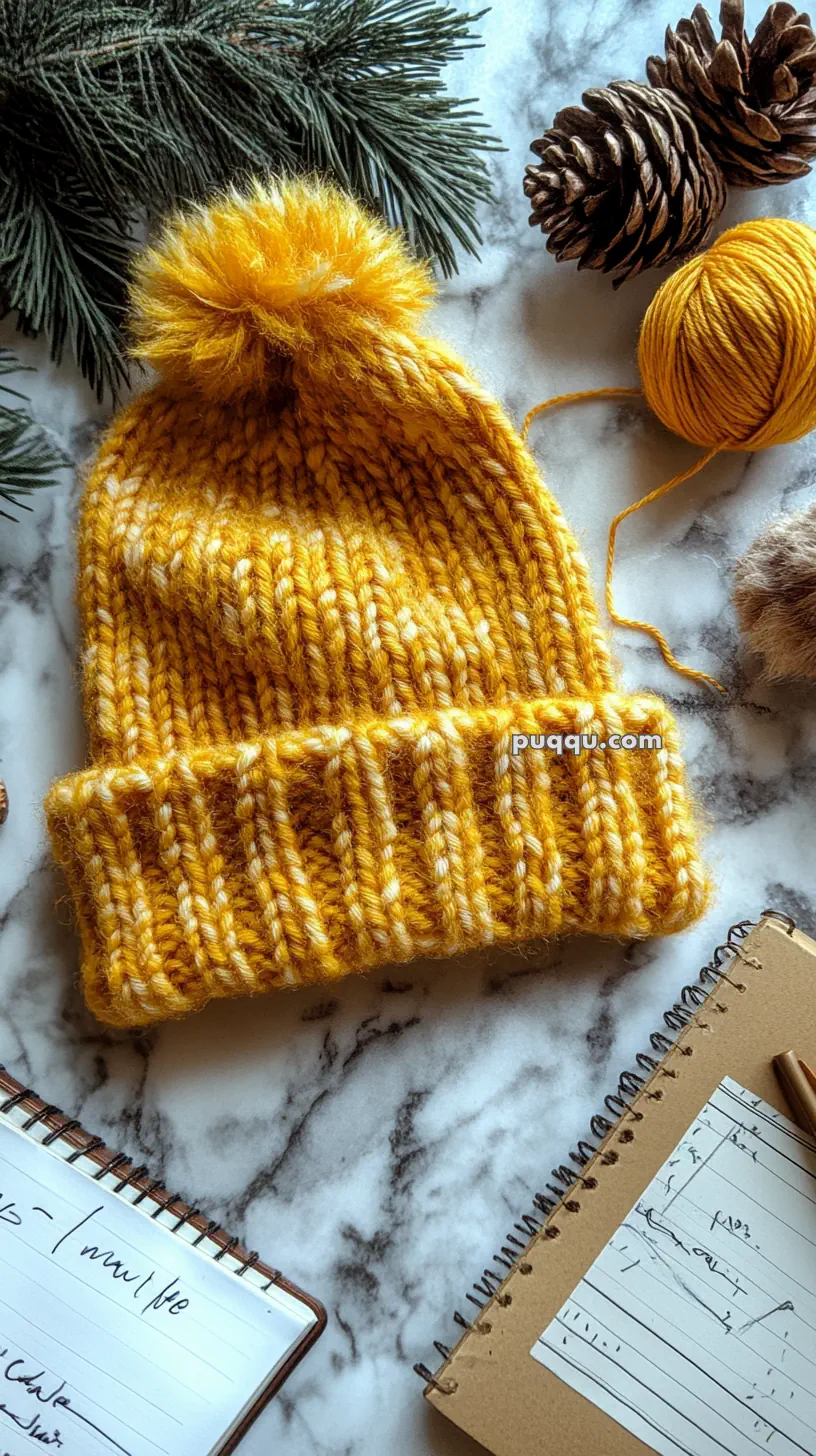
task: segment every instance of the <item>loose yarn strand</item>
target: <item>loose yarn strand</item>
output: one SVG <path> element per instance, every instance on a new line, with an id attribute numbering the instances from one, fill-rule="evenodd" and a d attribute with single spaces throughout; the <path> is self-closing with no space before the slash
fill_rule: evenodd
<path id="1" fill-rule="evenodd" d="M 643 620 L 627 618 L 618 613 L 614 605 L 612 583 L 616 539 L 618 528 L 625 519 L 647 505 L 666 495 L 677 486 L 698 474 L 719 452 L 719 447 L 715 446 L 698 459 L 692 466 L 676 475 L 636 502 L 628 506 L 615 517 L 610 526 L 608 542 L 605 583 L 605 600 L 609 616 L 616 625 L 642 631 L 649 635 L 659 648 L 665 662 L 679 674 L 691 680 L 705 683 L 723 694 L 727 691 L 718 680 L 702 671 L 680 663 L 673 653 L 661 631 L 654 625 Z"/>
<path id="2" fill-rule="evenodd" d="M 667 494 L 677 486 L 694 477 L 718 454 L 721 447 L 713 446 L 690 467 L 676 475 L 618 513 L 610 525 L 605 574 L 605 601 L 609 617 L 618 626 L 642 631 L 649 635 L 659 648 L 665 662 L 679 674 L 693 681 L 702 682 L 724 694 L 726 689 L 711 675 L 678 662 L 660 629 L 645 620 L 626 618 L 615 609 L 612 585 L 616 540 L 619 525 L 629 516 Z M 526 442 L 532 421 L 548 409 L 564 404 L 601 398 L 627 396 L 643 397 L 643 390 L 635 387 L 606 387 L 597 389 L 568 393 L 553 397 L 532 407 L 525 417 L 521 432 L 522 441 Z"/>
<path id="3" fill-rule="evenodd" d="M 532 407 L 526 414 L 521 431 L 521 438 L 526 443 L 530 427 L 534 419 L 544 412 L 554 407 L 583 400 L 603 398 L 618 396 L 633 396 L 642 397 L 643 391 L 637 387 L 604 387 L 590 390 L 567 393 L 552 397 Z"/>

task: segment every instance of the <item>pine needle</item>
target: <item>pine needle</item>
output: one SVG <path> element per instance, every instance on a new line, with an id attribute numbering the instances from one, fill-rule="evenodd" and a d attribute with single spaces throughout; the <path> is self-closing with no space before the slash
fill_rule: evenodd
<path id="1" fill-rule="evenodd" d="M 51 483 L 54 471 L 68 463 L 67 458 L 49 442 L 45 434 L 33 422 L 25 410 L 5 401 L 26 399 L 17 390 L 3 382 L 3 377 L 25 369 L 8 349 L 0 348 L 0 454 L 0 498 L 8 504 L 30 509 L 23 499 L 33 491 Z M 0 517 L 11 520 L 16 518 L 0 507 Z"/>

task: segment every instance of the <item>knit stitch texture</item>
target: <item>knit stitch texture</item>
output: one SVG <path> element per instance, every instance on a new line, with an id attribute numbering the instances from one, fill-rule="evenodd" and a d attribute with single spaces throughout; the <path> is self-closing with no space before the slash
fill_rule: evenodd
<path id="1" fill-rule="evenodd" d="M 115 419 L 86 486 L 79 532 L 79 585 L 91 766 L 53 785 L 46 804 L 54 847 L 76 898 L 86 999 L 101 1020 L 129 1027 L 187 1013 L 218 997 L 331 980 L 379 965 L 575 931 L 640 937 L 683 929 L 703 911 L 707 896 L 672 718 L 659 701 L 618 691 L 581 553 L 507 417 L 447 347 L 418 333 L 419 313 L 432 294 L 428 276 L 392 232 L 319 183 L 264 184 L 176 220 L 142 263 L 134 297 L 140 350 L 165 377 Z M 662 750 L 511 753 L 511 733 L 662 734 Z"/>

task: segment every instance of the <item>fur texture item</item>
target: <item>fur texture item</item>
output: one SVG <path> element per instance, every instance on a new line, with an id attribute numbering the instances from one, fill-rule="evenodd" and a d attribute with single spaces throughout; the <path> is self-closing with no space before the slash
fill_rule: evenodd
<path id="1" fill-rule="evenodd" d="M 131 323 L 135 355 L 158 370 L 166 379 L 197 388 L 213 398 L 225 400 L 268 386 L 281 359 L 324 352 L 328 346 L 364 344 L 383 329 L 409 330 L 433 298 L 434 287 L 427 265 L 412 258 L 402 237 L 331 185 L 308 179 L 281 183 L 256 181 L 246 194 L 233 190 L 217 201 L 171 220 L 156 245 L 141 256 L 135 268 Z"/>
<path id="2" fill-rule="evenodd" d="M 735 567 L 734 599 L 741 628 L 749 643 L 765 660 L 768 675 L 773 678 L 800 676 L 816 677 L 816 506 L 815 502 L 805 510 L 771 523 L 759 536 Z"/>

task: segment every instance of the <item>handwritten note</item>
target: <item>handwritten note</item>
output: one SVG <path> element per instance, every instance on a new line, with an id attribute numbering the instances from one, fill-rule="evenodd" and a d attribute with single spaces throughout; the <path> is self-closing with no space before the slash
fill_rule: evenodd
<path id="1" fill-rule="evenodd" d="M 539 1361 L 662 1456 L 751 1456 L 757 1452 L 786 1456 L 816 1453 L 816 1145 L 796 1125 L 727 1077 L 530 1353 Z"/>
<path id="2" fill-rule="evenodd" d="M 315 1317 L 282 1289 L 263 1293 L 100 1184 L 0 1118 L 0 1456 L 27 1456 L 50 1449 L 68 1456 L 201 1456 L 214 1452 Z"/>

